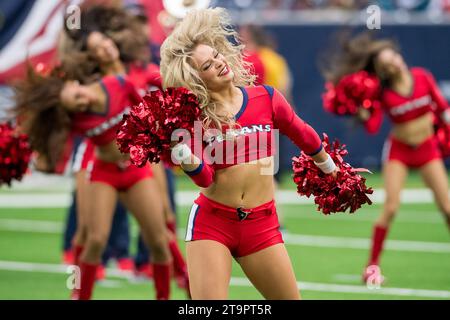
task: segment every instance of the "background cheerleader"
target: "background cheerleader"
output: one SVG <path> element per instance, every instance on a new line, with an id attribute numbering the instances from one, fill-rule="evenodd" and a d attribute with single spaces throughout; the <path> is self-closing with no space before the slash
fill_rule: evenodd
<path id="1" fill-rule="evenodd" d="M 119 192 L 122 201 L 138 221 L 148 246 L 152 249 L 153 254 L 156 295 L 158 299 L 169 299 L 170 272 L 169 263 L 171 259 L 169 248 L 169 236 L 165 226 L 162 206 L 158 200 L 158 194 L 151 190 L 157 190 L 156 182 L 151 178 L 151 171 L 149 166 L 138 168 L 128 163 L 126 158 L 118 152 L 115 140 L 116 128 L 128 106 L 138 103 L 141 99 L 130 82 L 118 76 L 110 76 L 89 85 L 82 85 L 73 81 L 65 81 L 56 70 L 54 75 L 43 77 L 30 70 L 28 78 L 17 87 L 17 114 L 27 113 L 28 129 L 32 145 L 50 165 L 58 158 L 60 146 L 70 130 L 88 136 L 96 146 L 96 156 L 90 176 L 89 192 L 96 197 L 88 197 L 89 209 L 86 242 L 80 258 L 81 282 L 81 290 L 75 290 L 73 298 L 86 299 L 91 298 L 97 268 L 109 235 L 113 210 L 114 210 Z M 50 119 L 54 125 L 49 127 L 43 124 Z"/>
<path id="2" fill-rule="evenodd" d="M 63 61 L 64 65 L 69 65 L 74 75 L 87 81 L 106 75 L 124 75 L 135 87 L 142 96 L 149 91 L 161 88 L 161 79 L 158 66 L 150 62 L 150 54 L 147 36 L 142 30 L 141 23 L 122 9 L 118 8 L 111 8 L 96 6 L 82 12 L 83 26 L 78 30 L 65 30 L 68 37 L 66 41 L 70 43 Z M 160 193 L 167 224 L 175 240 L 176 234 L 175 215 L 169 198 L 166 174 L 163 163 L 152 164 L 153 175 L 158 184 L 158 190 L 153 190 Z M 180 287 L 187 288 L 188 282 L 185 263 L 181 251 L 174 241 L 171 245 L 171 249 L 174 260 L 174 274 L 177 278 Z M 148 263 L 149 257 L 146 249 L 139 235 L 138 250 L 136 264 L 137 271 L 146 270 L 146 274 L 151 274 L 151 267 Z M 119 21 L 113 25 L 110 21 Z M 75 56 L 70 52 L 76 50 Z"/>
<path id="3" fill-rule="evenodd" d="M 363 276 L 365 282 L 371 274 L 378 282 L 382 280 L 381 272 L 379 268 L 380 258 L 386 236 L 400 205 L 400 193 L 408 173 L 409 169 L 418 169 L 424 181 L 433 193 L 436 202 L 449 228 L 450 228 L 450 202 L 448 194 L 448 185 L 447 174 L 437 140 L 434 134 L 434 114 L 448 124 L 450 120 L 450 110 L 436 83 L 432 74 L 424 68 L 416 67 L 408 67 L 394 42 L 389 39 L 374 40 L 367 32 L 350 39 L 344 41 L 341 50 L 329 60 L 324 74 L 327 80 L 337 84 L 343 76 L 363 70 L 375 75 L 381 80 L 381 85 L 379 97 L 383 110 L 389 117 L 393 125 L 390 133 L 386 140 L 383 152 L 383 173 L 385 193 L 386 197 L 382 211 L 373 228 L 372 243 L 368 264 Z M 375 133 L 379 130 L 383 117 L 381 112 L 375 112 L 371 114 L 361 106 L 358 110 L 358 116 L 370 133 Z"/>

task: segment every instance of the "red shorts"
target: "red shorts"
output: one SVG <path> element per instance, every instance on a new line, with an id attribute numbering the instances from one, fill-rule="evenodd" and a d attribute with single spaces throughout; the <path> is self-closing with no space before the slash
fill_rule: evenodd
<path id="1" fill-rule="evenodd" d="M 202 194 L 195 200 L 190 212 L 185 241 L 206 240 L 214 240 L 226 246 L 234 257 L 242 257 L 256 252 L 273 245 L 284 242 L 279 228 L 279 224 L 274 201 L 272 201 L 251 209 L 238 209 L 224 205 L 209 199 Z M 243 218 L 247 212 L 247 217 L 241 220 L 238 215 L 238 211 Z"/>
<path id="2" fill-rule="evenodd" d="M 125 191 L 141 180 L 152 177 L 153 176 L 151 167 L 148 162 L 144 167 L 140 168 L 127 161 L 123 165 L 115 163 L 107 162 L 94 158 L 92 168 L 90 172 L 90 182 L 101 182 L 109 185 L 120 191 Z"/>
<path id="3" fill-rule="evenodd" d="M 383 163 L 387 160 L 397 160 L 409 167 L 414 168 L 418 168 L 435 159 L 441 159 L 442 157 L 437 141 L 434 135 L 433 135 L 421 144 L 416 146 L 409 145 L 402 142 L 391 136 L 386 141 L 383 150 Z"/>
<path id="4" fill-rule="evenodd" d="M 74 173 L 78 172 L 82 170 L 86 170 L 90 169 L 90 165 L 91 166 L 94 159 L 95 150 L 95 146 L 91 141 L 90 139 L 86 139 L 82 142 L 81 142 L 77 149 L 75 154 L 72 169 Z"/>

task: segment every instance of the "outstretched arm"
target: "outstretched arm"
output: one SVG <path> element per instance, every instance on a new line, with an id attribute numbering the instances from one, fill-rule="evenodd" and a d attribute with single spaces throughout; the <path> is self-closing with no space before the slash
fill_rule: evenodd
<path id="1" fill-rule="evenodd" d="M 430 72 L 426 72 L 431 97 L 436 106 L 437 112 L 437 113 L 445 123 L 450 124 L 450 108 L 445 98 L 442 94 L 437 84 L 435 79 L 431 73 Z"/>
<path id="2" fill-rule="evenodd" d="M 272 101 L 274 116 L 274 121 L 275 127 L 279 129 L 281 133 L 289 137 L 291 141 L 308 155 L 312 157 L 318 167 L 326 173 L 332 173 L 336 171 L 336 167 L 333 161 L 323 148 L 321 140 L 316 131 L 308 124 L 298 116 L 284 97 L 275 89 L 273 94 Z"/>
<path id="3" fill-rule="evenodd" d="M 272 100 L 274 124 L 276 128 L 278 128 L 282 134 L 286 135 L 291 141 L 308 155 L 313 157 L 321 151 L 322 147 L 321 139 L 315 130 L 297 115 L 293 109 L 284 97 L 278 90 L 274 89 Z"/>

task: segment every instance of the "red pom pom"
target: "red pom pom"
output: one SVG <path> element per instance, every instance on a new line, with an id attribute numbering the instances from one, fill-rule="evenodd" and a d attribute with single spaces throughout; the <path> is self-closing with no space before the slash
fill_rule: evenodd
<path id="1" fill-rule="evenodd" d="M 13 179 L 20 181 L 25 173 L 26 173 L 31 156 L 32 151 L 28 142 L 28 138 L 26 135 L 17 133 L 15 129 L 9 123 L 0 124 L 0 185 L 5 184 L 10 185 Z"/>
<path id="2" fill-rule="evenodd" d="M 373 204 L 366 194 L 372 194 L 373 190 L 365 185 L 365 178 L 358 174 L 358 172 L 370 172 L 366 169 L 354 169 L 347 163 L 342 158 L 348 154 L 345 145 L 341 145 L 336 139 L 331 145 L 329 142 L 328 136 L 324 134 L 323 144 L 324 148 L 334 161 L 339 169 L 336 178 L 322 172 L 314 163 L 313 159 L 302 152 L 300 156 L 293 158 L 293 179 L 297 187 L 297 193 L 309 197 L 313 195 L 319 211 L 320 209 L 325 215 L 338 212 L 345 212 L 348 208 L 352 214 L 365 203 Z"/>
<path id="3" fill-rule="evenodd" d="M 192 136 L 194 129 L 194 122 L 200 118 L 201 112 L 197 98 L 193 93 L 184 88 L 169 88 L 164 91 L 159 90 L 151 92 L 145 96 L 140 104 L 132 107 L 129 115 L 125 115 L 121 126 L 117 134 L 117 142 L 119 149 L 122 153 L 130 153 L 131 162 L 141 168 L 148 161 L 156 163 L 160 161 L 161 158 L 170 159 L 170 152 L 172 133 L 177 129 L 186 129 Z"/>
<path id="4" fill-rule="evenodd" d="M 364 108 L 373 113 L 373 110 L 381 107 L 380 98 L 380 80 L 375 76 L 370 74 L 365 71 L 361 71 L 344 76 L 335 87 L 330 81 L 325 84 L 326 91 L 322 96 L 324 109 L 329 112 L 339 115 L 356 115 L 358 108 Z"/>

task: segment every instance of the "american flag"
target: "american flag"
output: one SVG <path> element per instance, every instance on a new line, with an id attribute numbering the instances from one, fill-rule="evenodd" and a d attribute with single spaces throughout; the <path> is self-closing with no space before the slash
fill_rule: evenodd
<path id="1" fill-rule="evenodd" d="M 55 58 L 58 36 L 62 28 L 64 12 L 68 2 L 64 0 L 16 0 L 14 1 L 0 1 L 0 84 L 5 84 L 23 75 L 25 69 L 26 61 L 29 60 L 35 67 L 39 68 L 52 63 Z"/>

